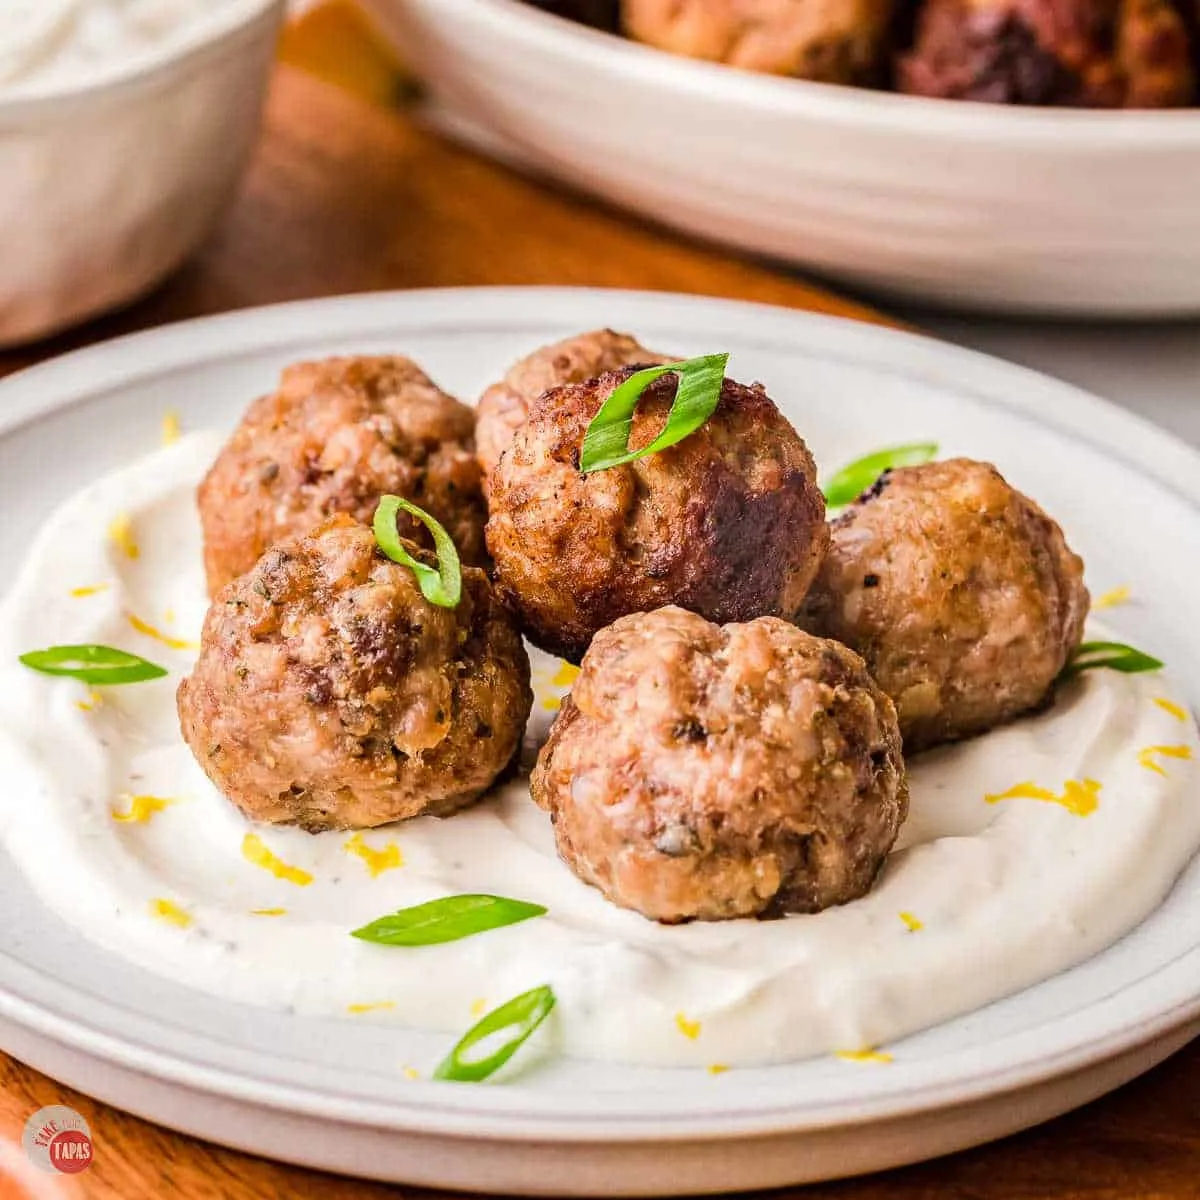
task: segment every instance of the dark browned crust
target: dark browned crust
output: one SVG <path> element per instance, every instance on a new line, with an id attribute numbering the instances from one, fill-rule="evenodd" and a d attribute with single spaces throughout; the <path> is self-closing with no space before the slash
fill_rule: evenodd
<path id="1" fill-rule="evenodd" d="M 585 475 L 579 471 L 579 453 L 585 430 L 607 396 L 632 372 L 628 369 L 549 392 L 538 401 L 492 476 L 487 538 L 501 592 L 519 613 L 529 637 L 543 648 L 577 662 L 597 631 L 622 615 L 677 604 L 718 622 L 741 621 L 764 615 L 793 615 L 820 564 L 827 541 L 823 502 L 809 450 L 759 385 L 748 387 L 726 379 L 717 411 L 701 429 L 675 446 L 633 463 Z M 646 446 L 662 426 L 675 393 L 675 377 L 665 377 L 646 391 L 635 418 L 631 445 Z"/>
<path id="2" fill-rule="evenodd" d="M 911 94 L 1011 104 L 1149 108 L 1185 106 L 1196 99 L 1196 73 L 1191 62 L 1192 47 L 1182 6 L 1166 0 L 926 0 L 919 13 L 914 49 L 898 61 L 897 89 Z"/>
<path id="3" fill-rule="evenodd" d="M 577 874 L 616 903 L 664 923 L 813 912 L 857 898 L 869 891 L 907 813 L 907 790 L 895 709 L 869 676 L 861 659 L 841 645 L 807 636 L 790 624 L 770 617 L 719 629 L 693 614 L 671 608 L 621 619 L 596 637 L 532 774 L 531 794 L 551 814 L 560 855 Z"/>
<path id="4" fill-rule="evenodd" d="M 454 610 L 426 602 L 410 569 L 390 561 L 378 550 L 371 530 L 340 515 L 311 533 L 274 546 L 249 573 L 230 583 L 216 598 L 205 621 L 200 659 L 177 693 L 183 736 L 212 782 L 252 820 L 297 824 L 308 830 L 369 827 L 422 814 L 446 815 L 477 799 L 507 765 L 518 748 L 532 702 L 527 655 L 515 624 L 482 571 L 465 567 L 463 599 Z M 408 542 L 410 553 L 427 553 Z"/>
<path id="5" fill-rule="evenodd" d="M 200 486 L 198 494 L 210 595 L 252 567 L 269 547 L 283 538 L 304 534 L 336 512 L 370 523 L 381 494 L 399 494 L 429 512 L 445 526 L 465 563 L 484 564 L 483 528 L 486 518 L 480 471 L 474 457 L 474 412 L 444 393 L 410 360 L 397 357 L 357 357 L 298 364 L 284 371 L 278 391 L 254 402 Z M 401 513 L 397 523 L 401 534 L 429 547 L 432 538 L 420 523 Z"/>

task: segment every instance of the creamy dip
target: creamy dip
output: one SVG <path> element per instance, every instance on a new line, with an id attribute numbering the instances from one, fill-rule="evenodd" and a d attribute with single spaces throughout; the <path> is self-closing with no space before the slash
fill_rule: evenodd
<path id="1" fill-rule="evenodd" d="M 88 81 L 92 76 L 170 51 L 202 27 L 216 25 L 247 5 L 247 0 L 0 0 L 0 95 L 11 89 L 51 90 Z"/>
<path id="2" fill-rule="evenodd" d="M 553 1033 L 563 1054 L 633 1063 L 710 1066 L 769 1063 L 827 1052 L 885 1056 L 888 1043 L 1058 973 L 1110 945 L 1155 909 L 1200 844 L 1196 725 L 1167 677 L 1093 671 L 1063 690 L 1056 708 L 969 743 L 922 756 L 911 765 L 912 813 L 878 885 L 858 902 L 812 916 L 663 927 L 611 905 L 558 862 L 547 816 L 533 805 L 523 780 L 450 820 L 422 819 L 356 835 L 252 826 L 209 785 L 179 737 L 173 689 L 191 661 L 206 605 L 193 489 L 219 447 L 216 437 L 194 435 L 85 490 L 49 519 L 0 618 L 0 832 L 8 855 L 49 907 L 87 936 L 148 969 L 233 1000 L 308 1013 L 461 1032 L 485 1010 L 533 986 L 549 982 L 559 998 Z M 349 931 L 395 909 L 457 892 L 489 892 L 544 904 L 548 916 L 439 947 L 381 948 L 352 938 Z M 18 653 L 56 643 L 116 644 L 172 668 L 171 679 L 91 693 L 81 684 L 34 674 L 15 663 Z M 558 661 L 534 654 L 536 702 L 525 756 L 543 739 L 573 672 Z"/>

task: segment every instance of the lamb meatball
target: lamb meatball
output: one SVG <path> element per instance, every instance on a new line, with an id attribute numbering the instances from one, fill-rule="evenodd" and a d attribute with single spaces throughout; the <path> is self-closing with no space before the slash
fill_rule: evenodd
<path id="1" fill-rule="evenodd" d="M 1061 530 L 1035 503 L 1011 487 L 993 466 L 963 458 L 888 472 L 832 524 L 832 541 L 822 568 L 797 620 L 805 630 L 841 641 L 862 655 L 877 682 L 896 702 L 906 752 L 975 735 L 1042 705 L 1050 696 L 1056 678 L 1081 640 L 1090 599 L 1083 582 L 1083 562 L 1068 548 Z"/>
<path id="2" fill-rule="evenodd" d="M 284 371 L 278 391 L 255 401 L 201 485 L 198 495 L 210 595 L 253 567 L 269 546 L 284 538 L 305 533 L 339 511 L 369 523 L 382 494 L 400 494 L 434 516 L 453 538 L 464 562 L 483 563 L 483 529 L 486 513 L 474 451 L 472 410 L 441 391 L 411 360 L 399 357 L 358 357 L 299 364 Z M 433 545 L 423 525 L 403 514 L 398 525 L 401 533 L 422 545 Z"/>
<path id="3" fill-rule="evenodd" d="M 491 472 L 528 414 L 529 406 L 546 391 L 569 383 L 581 383 L 612 370 L 632 365 L 651 366 L 670 361 L 667 357 L 646 348 L 630 335 L 603 329 L 581 334 L 542 348 L 513 365 L 502 381 L 491 386 L 479 399 L 476 429 L 477 456 L 485 476 Z"/>
<path id="4" fill-rule="evenodd" d="M 1179 4 L 1166 0 L 927 0 L 919 13 L 914 50 L 898 63 L 898 90 L 920 95 L 1017 104 L 1147 108 L 1182 106 L 1191 102 L 1197 92 L 1187 26 Z"/>
<path id="5" fill-rule="evenodd" d="M 508 764 L 519 744 L 532 703 L 528 660 L 518 630 L 481 570 L 464 567 L 462 600 L 453 610 L 425 601 L 412 570 L 383 556 L 370 529 L 340 514 L 307 535 L 281 542 L 216 597 L 205 622 L 200 659 L 177 693 L 184 737 L 209 778 L 245 815 L 257 821 L 297 824 L 310 831 L 371 827 L 424 814 L 447 815 L 476 800 Z M 414 555 L 429 554 L 407 543 Z"/>
<path id="6" fill-rule="evenodd" d="M 599 888 L 612 902 L 660 921 L 712 920 L 816 911 L 854 899 L 868 892 L 906 817 L 908 796 L 895 709 L 855 654 L 836 643 L 807 635 L 788 622 L 768 617 L 722 628 L 677 607 L 622 618 L 596 636 L 539 758 L 531 780 L 532 796 L 551 815 L 560 855 L 581 879 Z"/>
<path id="7" fill-rule="evenodd" d="M 490 515 L 486 533 L 501 591 L 518 612 L 529 637 L 546 650 L 577 662 L 598 630 L 622 615 L 677 604 L 718 622 L 795 613 L 816 572 L 827 543 L 823 498 L 816 484 L 814 460 L 805 445 L 759 384 L 749 388 L 726 378 L 716 410 L 701 428 L 672 447 L 628 464 L 586 474 L 579 472 L 580 446 L 589 423 L 612 391 L 633 372 L 629 369 L 547 392 L 537 401 L 489 480 Z M 630 445 L 643 448 L 660 432 L 675 394 L 677 378 L 669 374 L 647 388 L 635 414 Z"/>
<path id="8" fill-rule="evenodd" d="M 631 37 L 663 50 L 760 72 L 842 84 L 875 84 L 885 75 L 888 43 L 896 8 L 896 0 L 623 0 L 622 14 L 625 32 Z"/>

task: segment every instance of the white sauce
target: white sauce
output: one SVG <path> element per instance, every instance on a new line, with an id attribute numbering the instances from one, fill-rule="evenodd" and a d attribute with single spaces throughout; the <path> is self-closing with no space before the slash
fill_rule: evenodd
<path id="1" fill-rule="evenodd" d="M 417 820 L 364 834 L 370 848 L 399 847 L 404 863 L 373 878 L 363 859 L 345 849 L 349 835 L 267 827 L 254 830 L 280 859 L 311 874 L 311 886 L 298 886 L 244 860 L 240 847 L 251 827 L 206 781 L 179 738 L 172 692 L 191 658 L 131 629 L 128 612 L 175 636 L 197 636 L 205 607 L 193 489 L 219 444 L 207 436 L 185 439 L 86 490 L 50 519 L 0 618 L 0 829 L 7 852 L 48 905 L 85 935 L 144 967 L 230 999 L 304 1012 L 461 1032 L 489 1007 L 537 984 L 552 983 L 560 1001 L 555 1024 L 562 1053 L 650 1064 L 757 1064 L 882 1045 L 1060 972 L 1114 942 L 1156 907 L 1200 844 L 1194 722 L 1164 677 L 1094 672 L 1066 691 L 1056 709 L 962 746 L 921 757 L 911 766 L 912 814 L 879 885 L 863 900 L 816 916 L 664 928 L 612 906 L 558 862 L 548 821 L 520 783 L 451 820 Z M 499 893 L 547 905 L 545 918 L 438 947 L 409 950 L 371 946 L 348 936 L 350 930 L 398 907 L 463 891 Z M 15 664 L 17 653 L 55 643 L 114 643 L 172 667 L 170 680 L 109 690 L 90 712 L 82 684 L 40 676 Z M 1060 795 L 1071 779 L 1098 781 L 1098 808 L 1086 817 L 1037 799 L 984 800 L 1027 780 Z M 535 655 L 538 697 L 530 738 L 545 737 L 557 662 Z M 123 792 L 169 798 L 173 803 L 144 823 L 113 820 Z M 110 521 L 127 512 L 141 554 L 130 560 L 107 536 Z M 186 914 L 186 928 L 150 912 L 160 898 Z M 103 582 L 108 590 L 84 597 L 70 593 Z M 354 1016 L 350 1006 L 386 1005 Z"/>
<path id="2" fill-rule="evenodd" d="M 12 89 L 45 91 L 78 84 L 109 69 L 169 52 L 197 30 L 220 22 L 236 7 L 245 7 L 245 0 L 0 0 L 0 94 Z"/>

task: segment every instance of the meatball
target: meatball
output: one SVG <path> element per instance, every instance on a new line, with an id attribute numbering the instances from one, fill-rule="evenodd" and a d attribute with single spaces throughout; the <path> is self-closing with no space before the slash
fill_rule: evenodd
<path id="1" fill-rule="evenodd" d="M 633 372 L 629 369 L 547 392 L 537 401 L 489 480 L 490 515 L 486 533 L 501 592 L 519 613 L 529 638 L 547 650 L 577 662 L 598 630 L 623 615 L 676 604 L 719 622 L 795 613 L 818 568 L 827 543 L 823 504 L 811 453 L 759 384 L 749 388 L 726 378 L 716 410 L 701 428 L 672 447 L 628 464 L 586 474 L 579 472 L 580 447 L 587 427 L 609 394 Z M 675 394 L 677 377 L 668 374 L 645 390 L 634 418 L 630 445 L 647 446 L 662 427 Z"/>
<path id="2" fill-rule="evenodd" d="M 1169 0 L 927 0 L 919 15 L 914 49 L 898 65 L 898 89 L 919 95 L 1016 104 L 1146 108 L 1182 106 L 1191 102 L 1197 90 L 1185 15 Z"/>
<path id="3" fill-rule="evenodd" d="M 567 384 L 584 382 L 612 370 L 633 365 L 657 365 L 670 361 L 667 357 L 645 348 L 633 336 L 604 329 L 581 334 L 542 348 L 513 365 L 503 380 L 489 388 L 479 400 L 476 430 L 477 457 L 485 475 L 490 474 L 526 417 L 531 404 L 548 390 Z"/>
<path id="4" fill-rule="evenodd" d="M 254 402 L 201 485 L 198 496 L 210 595 L 253 567 L 267 548 L 283 538 L 303 534 L 332 514 L 343 512 L 368 523 L 382 494 L 399 494 L 430 513 L 447 529 L 466 563 L 484 562 L 483 533 L 486 513 L 474 451 L 472 410 L 441 391 L 411 360 L 399 357 L 358 357 L 299 364 L 284 371 L 278 391 Z M 433 545 L 423 525 L 401 513 L 399 532 L 422 545 Z"/>
<path id="5" fill-rule="evenodd" d="M 875 84 L 885 78 L 888 46 L 897 7 L 896 0 L 623 0 L 623 25 L 628 36 L 666 51 L 760 72 L 842 84 Z"/>
<path id="6" fill-rule="evenodd" d="M 862 655 L 877 682 L 895 701 L 907 752 L 978 734 L 1042 705 L 1081 638 L 1090 598 L 1083 582 L 1083 562 L 1068 548 L 1061 530 L 1035 503 L 1011 487 L 993 466 L 963 458 L 888 472 L 832 524 L 832 540 L 825 562 L 797 620 L 805 630 L 841 641 Z"/>
<path id="7" fill-rule="evenodd" d="M 205 622 L 199 661 L 177 691 L 183 736 L 212 782 L 251 820 L 298 824 L 309 831 L 371 827 L 424 814 L 447 815 L 479 798 L 508 764 L 519 744 L 532 703 L 527 654 L 515 625 L 482 570 L 464 567 L 462 600 L 454 610 L 436 606 L 423 598 L 412 570 L 383 556 L 370 529 L 340 514 L 307 535 L 281 542 L 217 596 Z M 433 557 L 407 542 L 410 554 Z"/>
<path id="8" fill-rule="evenodd" d="M 560 855 L 581 879 L 599 888 L 612 902 L 659 921 L 712 920 L 816 911 L 857 898 L 869 890 L 907 815 L 908 795 L 895 710 L 856 654 L 836 643 L 811 636 L 771 616 L 722 628 L 677 607 L 621 618 L 595 638 L 539 758 L 530 783 L 535 801 L 551 814 Z"/>

